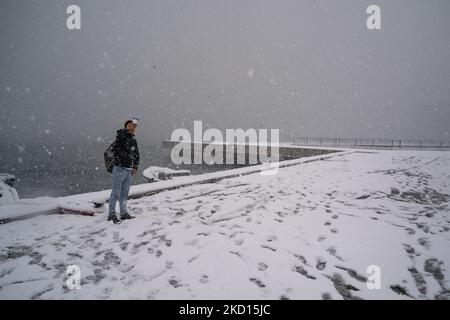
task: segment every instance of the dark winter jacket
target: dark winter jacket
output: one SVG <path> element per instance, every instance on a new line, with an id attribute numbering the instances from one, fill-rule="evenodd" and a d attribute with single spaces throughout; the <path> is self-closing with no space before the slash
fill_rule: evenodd
<path id="1" fill-rule="evenodd" d="M 135 135 L 130 133 L 124 129 L 119 129 L 121 130 L 117 130 L 117 135 L 114 149 L 115 159 L 114 164 L 119 167 L 132 168 L 137 170 L 139 163 L 139 152 L 137 142 L 135 138 Z"/>

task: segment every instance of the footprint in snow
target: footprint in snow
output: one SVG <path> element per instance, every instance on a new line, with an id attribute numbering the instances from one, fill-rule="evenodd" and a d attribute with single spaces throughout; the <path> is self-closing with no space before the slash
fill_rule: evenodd
<path id="1" fill-rule="evenodd" d="M 258 279 L 254 278 L 249 278 L 250 281 L 254 283 L 255 283 L 258 287 L 263 288 L 267 286 Z"/>
<path id="2" fill-rule="evenodd" d="M 322 294 L 322 300 L 332 300 L 331 294 L 327 292 L 326 292 Z"/>
<path id="3" fill-rule="evenodd" d="M 427 249 L 429 249 L 431 245 L 429 239 L 427 238 L 423 238 L 425 237 L 418 239 L 419 244 L 426 248 Z"/>
<path id="4" fill-rule="evenodd" d="M 209 279 L 207 275 L 202 275 L 199 280 L 199 282 L 205 284 L 209 282 Z"/>
<path id="5" fill-rule="evenodd" d="M 170 279 L 172 280 L 169 280 L 169 284 L 175 288 L 177 288 L 183 285 L 181 284 L 180 284 L 178 280 L 174 279 Z"/>
<path id="6" fill-rule="evenodd" d="M 258 268 L 260 271 L 264 271 L 268 269 L 268 265 L 264 263 L 260 262 L 262 263 L 258 263 Z"/>
<path id="7" fill-rule="evenodd" d="M 318 257 L 320 258 L 317 258 L 317 260 L 316 269 L 320 270 L 324 270 L 326 267 L 327 262 L 322 258 Z"/>
<path id="8" fill-rule="evenodd" d="M 122 251 L 126 251 L 128 247 L 129 243 L 130 242 L 123 242 L 122 244 L 121 242 L 119 246 Z"/>
<path id="9" fill-rule="evenodd" d="M 294 254 L 294 257 L 301 261 L 304 265 L 308 265 L 307 262 L 306 258 L 302 255 L 296 254 Z"/>
<path id="10" fill-rule="evenodd" d="M 295 271 L 299 273 L 305 277 L 309 279 L 315 280 L 316 278 L 316 277 L 309 275 L 308 271 L 301 266 L 295 266 L 293 271 Z"/>

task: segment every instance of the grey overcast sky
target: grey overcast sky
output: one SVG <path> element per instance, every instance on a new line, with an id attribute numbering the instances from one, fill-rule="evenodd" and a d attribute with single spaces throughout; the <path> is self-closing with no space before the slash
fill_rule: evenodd
<path id="1" fill-rule="evenodd" d="M 0 138 L 19 143 L 32 142 L 106 140 L 113 138 L 115 131 L 130 116 L 140 117 L 140 125 L 137 134 L 140 141 L 159 141 L 170 136 L 173 129 L 183 127 L 192 130 L 194 120 L 202 120 L 205 128 L 279 128 L 283 139 L 299 136 L 400 138 L 450 140 L 450 1 L 446 0 L 339 0 L 271 0 L 139 0 L 39 1 L 23 0 L 19 1 L 3 0 L 0 4 Z M 366 28 L 366 9 L 371 3 L 381 6 L 382 30 L 370 31 Z M 66 30 L 66 7 L 75 3 L 81 7 L 81 30 Z"/>

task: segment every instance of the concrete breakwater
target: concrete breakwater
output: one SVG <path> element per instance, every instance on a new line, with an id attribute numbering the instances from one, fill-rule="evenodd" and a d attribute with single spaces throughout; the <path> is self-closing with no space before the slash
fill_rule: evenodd
<path id="1" fill-rule="evenodd" d="M 340 150 L 325 148 L 317 148 L 294 146 L 281 144 L 277 146 L 248 144 L 231 144 L 216 142 L 190 142 L 165 140 L 163 143 L 163 148 L 172 149 L 179 144 L 183 144 L 186 149 L 191 149 L 190 156 L 191 164 L 196 164 L 195 159 L 199 152 L 203 153 L 205 150 L 211 143 L 215 145 L 219 146 L 223 153 L 222 158 L 227 159 L 231 158 L 235 160 L 231 165 L 240 166 L 262 164 L 261 155 L 263 153 L 269 157 L 275 153 L 278 152 L 279 161 L 289 160 L 326 154 L 339 151 Z M 241 156 L 244 161 L 237 161 Z M 261 152 L 261 148 L 268 148 L 262 152 Z M 229 165 L 228 161 L 226 164 Z"/>

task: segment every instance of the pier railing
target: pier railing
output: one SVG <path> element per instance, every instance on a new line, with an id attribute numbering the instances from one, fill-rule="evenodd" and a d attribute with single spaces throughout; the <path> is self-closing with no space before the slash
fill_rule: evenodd
<path id="1" fill-rule="evenodd" d="M 396 139 L 359 138 L 337 138 L 315 137 L 293 137 L 293 144 L 315 146 L 344 147 L 387 148 L 411 148 L 434 149 L 450 149 L 450 141 L 424 140 Z"/>

